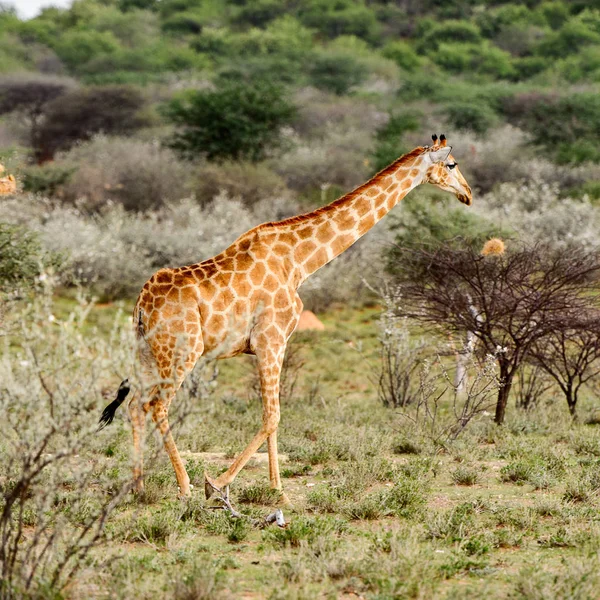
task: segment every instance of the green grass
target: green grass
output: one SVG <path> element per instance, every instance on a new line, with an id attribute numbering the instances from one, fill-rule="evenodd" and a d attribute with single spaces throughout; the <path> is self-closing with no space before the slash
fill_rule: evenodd
<path id="1" fill-rule="evenodd" d="M 195 487 L 190 501 L 179 502 L 172 468 L 156 437 L 149 436 L 147 446 L 146 493 L 121 502 L 106 524 L 107 544 L 95 552 L 65 593 L 66 598 L 331 598 L 359 596 L 366 598 L 495 598 L 595 598 L 600 532 L 597 426 L 571 422 L 559 396 L 555 404 L 521 415 L 511 405 L 507 425 L 499 430 L 485 418 L 472 424 L 465 434 L 441 453 L 394 411 L 379 405 L 364 357 L 375 358 L 377 347 L 376 308 L 359 311 L 337 310 L 322 316 L 328 330 L 320 334 L 299 334 L 306 362 L 294 395 L 283 404 L 279 438 L 284 487 L 295 508 L 283 510 L 289 523 L 285 529 L 260 524 L 279 501 L 269 488 L 266 455 L 252 459 L 231 487 L 232 502 L 245 516 L 238 520 L 204 502 L 202 481 L 204 469 L 215 476 L 229 465 L 232 452 L 242 449 L 260 427 L 260 403 L 246 392 L 253 362 L 247 358 L 222 361 L 217 391 L 207 400 L 198 402 L 185 422 L 177 423 L 177 413 L 186 397 L 184 390 L 172 406 L 174 436 Z M 56 492 L 55 508 L 82 524 L 101 489 L 106 493 L 128 472 L 130 441 L 123 410 L 113 425 L 95 436 L 90 451 L 102 464 L 84 501 L 76 502 L 68 488 Z M 109 330 L 117 309 L 107 306 L 92 309 L 96 335 Z M 321 385 L 318 396 L 310 392 L 317 377 Z M 36 521 L 33 512 L 26 521 L 30 527 Z"/>

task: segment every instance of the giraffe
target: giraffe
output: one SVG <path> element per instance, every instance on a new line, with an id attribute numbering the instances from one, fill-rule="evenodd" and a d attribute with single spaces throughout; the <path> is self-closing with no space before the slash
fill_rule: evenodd
<path id="1" fill-rule="evenodd" d="M 296 290 L 310 275 L 350 247 L 380 220 L 412 189 L 423 183 L 430 183 L 455 195 L 460 202 L 470 206 L 472 199 L 471 190 L 459 169 L 444 136 L 434 136 L 432 146 L 418 147 L 395 161 L 364 184 L 328 205 L 303 215 L 260 225 L 243 234 L 223 252 L 198 264 L 158 270 L 145 284 L 134 307 L 133 320 L 139 342 L 139 360 L 147 381 L 155 380 L 147 393 L 135 393 L 129 404 L 134 446 L 134 477 L 138 491 L 143 489 L 141 447 L 146 414 L 150 412 L 174 468 L 181 497 L 190 495 L 190 481 L 168 425 L 168 410 L 176 392 L 201 356 L 225 358 L 244 353 L 256 355 L 262 395 L 262 425 L 257 433 L 226 471 L 214 479 L 205 473 L 205 493 L 208 498 L 215 491 L 226 494 L 234 478 L 263 443 L 267 442 L 270 486 L 280 491 L 282 502 L 289 503 L 281 485 L 277 448 L 277 429 L 280 418 L 279 395 L 279 378 L 287 342 L 297 325 L 303 304 Z M 129 392 L 129 383 L 124 380 L 115 399 L 105 410 L 101 418 L 101 427 L 111 422 L 117 409 Z"/>

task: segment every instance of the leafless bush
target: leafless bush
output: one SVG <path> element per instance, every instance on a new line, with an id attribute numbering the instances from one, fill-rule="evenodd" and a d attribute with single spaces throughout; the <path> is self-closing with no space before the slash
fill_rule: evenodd
<path id="1" fill-rule="evenodd" d="M 329 127 L 322 132 L 322 137 L 302 142 L 298 141 L 293 149 L 279 158 L 273 168 L 286 182 L 291 189 L 301 191 L 319 187 L 324 184 L 333 184 L 339 186 L 343 191 L 348 191 L 360 184 L 369 176 L 370 169 L 365 159 L 371 147 L 371 139 L 358 129 L 339 130 Z"/>
<path id="2" fill-rule="evenodd" d="M 379 110 L 370 102 L 349 96 L 341 97 L 312 88 L 303 88 L 296 94 L 295 103 L 300 107 L 293 128 L 303 137 L 321 138 L 328 128 L 333 127 L 341 131 L 352 129 L 361 129 L 366 137 L 370 138 L 380 126 L 384 126 L 389 117 L 387 112 Z"/>
<path id="3" fill-rule="evenodd" d="M 523 365 L 517 373 L 516 400 L 517 407 L 523 410 L 529 410 L 538 406 L 546 392 L 552 387 L 552 384 L 542 368 L 538 365 Z"/>
<path id="4" fill-rule="evenodd" d="M 402 300 L 393 294 L 387 293 L 383 296 L 384 304 L 384 310 L 380 318 L 379 327 L 379 347 L 380 353 L 378 366 L 372 379 L 377 387 L 379 400 L 387 407 L 394 408 L 404 407 L 416 401 L 418 393 L 418 375 L 423 361 L 427 355 L 427 347 L 422 340 L 416 342 L 412 341 L 406 318 L 397 317 L 394 309 L 395 303 Z"/>
<path id="5" fill-rule="evenodd" d="M 80 333 L 89 307 L 84 304 L 63 322 L 52 315 L 50 297 L 46 293 L 20 311 L 13 311 L 0 330 L 6 341 L 0 349 L 0 416 L 3 434 L 0 449 L 0 598 L 39 597 L 42 593 L 55 595 L 69 583 L 95 547 L 102 543 L 104 526 L 112 511 L 132 487 L 130 476 L 109 477 L 106 473 L 106 458 L 93 450 L 97 408 L 101 402 L 101 373 L 112 369 L 122 371 L 127 363 L 126 353 L 131 347 L 123 337 L 121 350 L 110 352 L 108 344 L 96 339 L 91 347 Z"/>
<path id="6" fill-rule="evenodd" d="M 401 409 L 400 414 L 431 440 L 436 448 L 444 447 L 448 443 L 456 440 L 473 419 L 485 413 L 493 406 L 494 398 L 501 386 L 494 356 L 488 355 L 481 362 L 471 356 L 468 367 L 470 377 L 463 393 L 453 383 L 450 373 L 440 356 L 424 360 L 418 372 L 418 386 L 416 390 L 414 403 Z"/>
<path id="7" fill-rule="evenodd" d="M 163 147 L 157 143 L 125 138 L 112 138 L 101 135 L 86 143 L 80 144 L 62 156 L 58 162 L 77 168 L 64 187 L 63 194 L 65 199 L 89 210 L 98 210 L 111 200 L 122 205 L 127 211 L 142 211 L 159 208 L 166 204 L 183 199 L 191 190 L 190 167 L 179 160 L 172 151 Z"/>
<path id="8" fill-rule="evenodd" d="M 579 393 L 583 385 L 587 384 L 600 374 L 600 312 L 596 309 L 590 307 L 587 311 L 564 309 L 561 323 L 547 337 L 534 344 L 531 353 L 531 358 L 534 364 L 545 371 L 558 385 L 565 396 L 571 416 L 575 418 Z"/>

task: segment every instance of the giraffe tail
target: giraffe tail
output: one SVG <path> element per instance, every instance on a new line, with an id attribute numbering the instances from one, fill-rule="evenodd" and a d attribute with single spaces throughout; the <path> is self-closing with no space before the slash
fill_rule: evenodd
<path id="1" fill-rule="evenodd" d="M 126 398 L 130 391 L 129 381 L 125 378 L 121 383 L 118 389 L 116 398 L 105 408 L 99 420 L 97 431 L 100 431 L 113 421 L 116 411 Z"/>

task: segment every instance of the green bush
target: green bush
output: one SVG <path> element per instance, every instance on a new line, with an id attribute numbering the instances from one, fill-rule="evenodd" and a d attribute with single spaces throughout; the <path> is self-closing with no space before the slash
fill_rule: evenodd
<path id="1" fill-rule="evenodd" d="M 231 158 L 235 159 L 262 160 L 268 149 L 278 146 L 281 142 L 280 131 L 281 127 L 291 122 L 295 114 L 295 107 L 287 101 L 281 88 L 268 83 L 247 83 L 225 82 L 218 90 L 198 91 L 189 91 L 174 99 L 164 107 L 164 115 L 179 128 L 168 144 L 186 157 L 193 158 L 204 155 L 210 160 Z"/>
<path id="2" fill-rule="evenodd" d="M 585 46 L 593 44 L 596 45 L 600 43 L 600 33 L 579 17 L 576 17 L 567 22 L 560 30 L 545 37 L 539 44 L 536 50 L 537 54 L 548 57 L 561 58 L 567 55 L 576 53 Z"/>
<path id="3" fill-rule="evenodd" d="M 457 74 L 461 73 L 485 75 L 497 79 L 511 78 L 515 73 L 510 54 L 494 46 L 487 44 L 441 43 L 437 51 L 430 55 L 432 60 L 444 70 Z"/>
<path id="4" fill-rule="evenodd" d="M 24 228 L 0 222 L 0 292 L 7 292 L 19 288 L 33 286 L 44 269 L 49 266 L 57 267 L 60 263 L 59 255 L 52 256 L 46 253 L 39 242 L 36 234 Z"/>
<path id="5" fill-rule="evenodd" d="M 23 190 L 35 193 L 40 193 L 49 196 L 55 196 L 68 181 L 76 169 L 73 167 L 49 163 L 41 166 L 34 166 L 26 168 L 22 174 L 23 186 Z"/>
<path id="6" fill-rule="evenodd" d="M 386 167 L 409 150 L 406 145 L 402 142 L 402 137 L 406 132 L 417 131 L 420 126 L 420 114 L 412 112 L 405 112 L 390 116 L 388 123 L 377 131 L 375 147 L 373 154 L 373 167 L 376 172 Z"/>
<path id="7" fill-rule="evenodd" d="M 325 51 L 316 54 L 309 69 L 309 80 L 311 84 L 318 88 L 341 96 L 346 94 L 354 87 L 360 84 L 367 76 L 367 68 L 351 54 L 346 52 L 329 52 Z"/>
<path id="8" fill-rule="evenodd" d="M 201 204 L 208 204 L 223 191 L 231 198 L 240 198 L 247 206 L 251 206 L 263 199 L 277 197 L 286 191 L 286 185 L 282 178 L 263 163 L 254 163 L 242 161 L 228 161 L 220 163 L 208 163 L 201 166 L 197 173 L 194 188 L 196 197 Z"/>
<path id="9" fill-rule="evenodd" d="M 68 149 L 79 141 L 89 139 L 96 133 L 127 133 L 148 124 L 148 118 L 140 113 L 146 101 L 140 90 L 130 86 L 92 86 L 68 91 L 45 106 L 45 118 L 36 131 L 34 141 L 35 154 L 39 162 L 52 159 L 57 151 Z"/>
<path id="10" fill-rule="evenodd" d="M 163 32 L 177 35 L 196 34 L 200 34 L 202 31 L 202 24 L 199 18 L 193 13 L 182 12 L 184 13 L 178 13 L 167 19 L 162 23 L 161 28 Z"/>
<path id="11" fill-rule="evenodd" d="M 535 143 L 545 146 L 562 162 L 583 162 L 587 160 L 595 161 L 600 157 L 600 153 L 597 149 L 597 141 L 600 134 L 600 97 L 594 93 L 585 92 L 563 96 L 540 94 L 525 94 L 516 97 L 505 105 L 505 112 L 510 119 L 530 133 Z"/>
<path id="12" fill-rule="evenodd" d="M 444 243 L 455 243 L 461 246 L 467 244 L 476 249 L 480 249 L 486 241 L 492 237 L 505 237 L 504 232 L 501 228 L 493 223 L 459 207 L 453 207 L 443 203 L 429 201 L 425 202 L 417 197 L 406 199 L 402 219 L 393 222 L 392 227 L 397 233 L 395 244 L 388 253 L 387 269 L 391 273 L 396 273 L 398 260 L 403 248 L 420 247 L 424 245 L 434 246 Z"/>
<path id="13" fill-rule="evenodd" d="M 64 63 L 74 72 L 80 72 L 85 66 L 87 62 L 101 55 L 112 54 L 117 52 L 121 47 L 116 37 L 110 32 L 71 30 L 63 33 L 58 41 L 55 43 L 53 48 Z"/>
<path id="14" fill-rule="evenodd" d="M 417 46 L 420 51 L 425 53 L 438 50 L 439 46 L 445 43 L 458 44 L 478 44 L 481 40 L 480 29 L 474 24 L 466 21 L 458 20 L 450 20 L 431 24 L 418 40 Z"/>
<path id="15" fill-rule="evenodd" d="M 300 9 L 298 15 L 303 24 L 319 31 L 329 38 L 333 38 L 343 35 L 354 35 L 369 41 L 377 42 L 380 28 L 374 12 L 362 2 L 350 0 L 338 0 L 334 2 L 327 0 L 307 0 Z"/>
<path id="16" fill-rule="evenodd" d="M 448 104 L 445 108 L 445 114 L 450 125 L 454 128 L 462 130 L 471 131 L 478 134 L 484 134 L 491 128 L 497 125 L 499 120 L 493 110 L 483 103 L 479 102 L 459 102 Z"/>
<path id="17" fill-rule="evenodd" d="M 393 40 L 395 41 L 390 42 L 383 48 L 382 53 L 385 57 L 392 60 L 401 68 L 407 71 L 411 72 L 415 71 L 420 64 L 421 60 L 413 48 L 407 43 L 403 41 Z"/>

